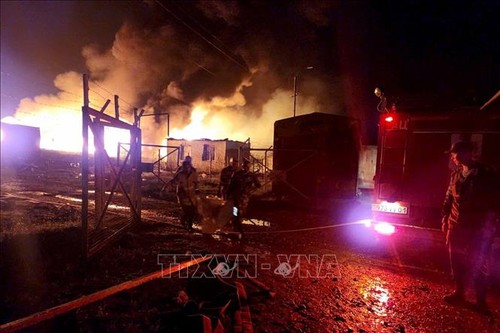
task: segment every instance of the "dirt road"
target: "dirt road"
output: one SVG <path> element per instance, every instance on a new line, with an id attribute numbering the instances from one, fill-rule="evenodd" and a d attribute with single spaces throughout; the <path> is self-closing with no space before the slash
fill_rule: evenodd
<path id="1" fill-rule="evenodd" d="M 321 212 L 308 212 L 292 207 L 258 204 L 253 206 L 251 220 L 243 226 L 247 232 L 243 241 L 230 240 L 226 237 L 207 237 L 198 232 L 190 233 L 180 228 L 178 220 L 179 209 L 173 199 L 144 198 L 145 221 L 92 261 L 84 263 L 81 259 L 79 241 L 80 233 L 78 204 L 68 204 L 67 197 L 78 196 L 78 191 L 71 187 L 49 186 L 50 182 L 30 180 L 28 186 L 22 177 L 2 177 L 1 214 L 2 236 L 1 240 L 0 283 L 1 288 L 0 323 L 5 323 L 161 269 L 162 260 L 172 260 L 173 254 L 183 259 L 210 254 L 223 258 L 207 267 L 203 265 L 174 276 L 162 278 L 112 296 L 33 327 L 26 331 L 141 332 L 181 332 L 186 308 L 179 305 L 179 292 L 183 291 L 195 305 L 210 304 L 216 309 L 229 298 L 235 282 L 241 282 L 246 288 L 254 332 L 499 332 L 500 298 L 497 279 L 489 299 L 494 315 L 486 317 L 467 306 L 452 306 L 442 302 L 442 296 L 452 290 L 453 285 L 448 270 L 446 249 L 438 232 L 400 228 L 392 237 L 379 236 L 357 221 L 366 211 L 365 205 L 354 202 L 345 202 Z M 215 266 L 224 268 L 217 278 L 211 274 Z M 240 273 L 235 269 L 234 262 L 239 264 Z M 270 288 L 267 292 L 262 289 L 262 284 Z M 227 328 L 234 325 L 223 321 Z"/>

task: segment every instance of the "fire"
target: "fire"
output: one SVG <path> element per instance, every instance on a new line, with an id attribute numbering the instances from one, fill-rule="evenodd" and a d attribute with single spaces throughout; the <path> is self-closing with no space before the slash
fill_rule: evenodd
<path id="1" fill-rule="evenodd" d="M 11 116 L 8 116 L 3 118 L 2 117 L 1 122 L 8 124 L 20 124 L 18 120 L 15 118 Z"/>
<path id="2" fill-rule="evenodd" d="M 209 101 L 199 101 L 194 103 L 191 110 L 190 121 L 184 128 L 178 121 L 175 112 L 171 113 L 169 137 L 174 138 L 191 140 L 200 139 L 211 139 L 215 140 L 228 138 L 232 140 L 245 141 L 251 136 L 254 143 L 260 146 L 269 146 L 274 122 L 289 111 L 283 107 L 288 99 L 288 93 L 279 93 L 275 102 L 266 104 L 260 116 L 250 115 L 244 107 L 245 103 L 239 98 L 234 97 L 213 99 Z M 40 128 L 40 149 L 53 150 L 69 152 L 80 152 L 83 144 L 82 133 L 82 117 L 81 104 L 78 100 L 79 96 L 76 92 L 68 97 L 62 93 L 57 95 L 43 95 L 22 100 L 15 115 L 15 120 L 18 124 Z M 165 144 L 166 135 L 166 123 L 156 123 L 154 118 L 146 117 L 141 120 L 143 143 L 154 144 Z M 110 157 L 115 157 L 118 150 L 118 143 L 129 143 L 129 133 L 124 130 L 106 127 L 104 136 L 106 151 Z M 92 132 L 89 128 L 89 153 L 94 152 Z M 120 120 L 131 123 L 124 111 Z M 155 113 L 154 109 L 147 113 Z M 96 105 L 97 109 L 103 104 Z"/>
<path id="3" fill-rule="evenodd" d="M 46 106 L 31 100 L 27 99 L 23 101 L 21 110 L 30 110 L 16 113 L 16 117 L 7 117 L 1 121 L 30 126 L 39 127 L 41 136 L 40 143 L 40 149 L 70 152 L 81 152 L 83 143 L 82 132 L 82 117 L 79 104 L 53 103 Z M 190 140 L 204 138 L 224 138 L 224 130 L 227 130 L 229 121 L 223 116 L 208 116 L 210 107 L 199 105 L 193 108 L 190 119 L 190 123 L 184 128 L 174 128 L 171 132 L 171 137 L 183 138 Z M 118 143 L 130 143 L 130 135 L 128 131 L 119 128 L 105 127 L 104 137 L 106 150 L 109 156 L 115 157 L 118 150 Z M 94 141 L 92 132 L 89 128 L 89 152 L 94 153 Z"/>
<path id="4" fill-rule="evenodd" d="M 104 136 L 105 142 L 104 141 L 105 149 L 109 156 L 116 156 L 116 153 L 119 143 L 130 143 L 130 135 L 128 131 L 123 129 L 115 128 L 105 128 L 105 132 Z M 89 144 L 89 151 L 93 151 L 93 145 Z"/>
<path id="5" fill-rule="evenodd" d="M 177 138 L 183 138 L 189 140 L 204 138 L 212 138 L 215 134 L 213 129 L 205 127 L 203 122 L 205 118 L 208 113 L 208 111 L 204 109 L 200 106 L 196 106 L 192 111 L 189 124 L 185 128 L 181 129 L 174 128 L 171 132 L 171 136 Z"/>
<path id="6" fill-rule="evenodd" d="M 175 128 L 170 132 L 170 136 L 174 138 L 185 139 L 190 140 L 206 138 L 213 139 L 218 139 L 227 137 L 228 121 L 223 117 L 217 117 L 213 116 L 209 119 L 206 118 L 209 112 L 208 108 L 201 105 L 196 105 L 191 112 L 190 122 L 187 126 L 181 129 Z"/>
<path id="7" fill-rule="evenodd" d="M 83 143 L 82 130 L 81 113 L 70 111 L 72 110 L 55 112 L 39 108 L 38 112 L 28 114 L 22 113 L 16 115 L 16 118 L 12 117 L 5 117 L 2 122 L 36 127 L 40 127 L 40 149 L 53 150 L 67 152 L 81 152 Z M 118 143 L 128 143 L 130 140 L 129 132 L 125 130 L 116 128 L 105 128 L 104 139 L 105 137 L 105 148 L 109 156 L 116 157 Z M 91 130 L 89 130 L 89 152 L 94 153 L 93 136 Z"/>
<path id="8" fill-rule="evenodd" d="M 78 119 L 73 119 L 73 124 L 64 126 L 64 123 L 57 123 L 49 125 L 45 124 L 40 126 L 41 130 L 41 140 L 40 145 L 42 149 L 70 152 L 81 152 L 83 143 L 81 117 L 74 117 Z M 109 156 L 116 157 L 117 148 L 119 143 L 130 143 L 130 137 L 129 132 L 123 129 L 106 127 L 104 131 L 104 146 Z M 94 153 L 94 138 L 91 130 L 89 128 L 89 141 L 88 148 L 90 153 Z"/>

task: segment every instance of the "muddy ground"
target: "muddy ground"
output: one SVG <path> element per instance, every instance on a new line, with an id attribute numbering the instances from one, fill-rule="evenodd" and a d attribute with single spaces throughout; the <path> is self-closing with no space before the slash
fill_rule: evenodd
<path id="1" fill-rule="evenodd" d="M 161 196 L 158 191 L 161 185 L 145 184 L 142 224 L 129 231 L 118 241 L 91 260 L 85 262 L 81 255 L 80 206 L 67 198 L 81 196 L 78 161 L 67 160 L 57 161 L 53 158 L 43 164 L 26 165 L 22 168 L 2 168 L 1 200 L 0 325 L 168 267 L 174 253 L 178 260 L 187 260 L 209 254 L 218 256 L 209 263 L 140 285 L 22 330 L 29 332 L 183 332 L 196 320 L 190 314 L 201 312 L 218 319 L 227 332 L 237 331 L 234 316 L 236 303 L 240 305 L 234 285 L 241 282 L 247 294 L 253 332 L 500 332 L 500 285 L 498 276 L 493 275 L 489 302 L 493 311 L 489 316 L 478 312 L 470 305 L 451 306 L 442 301 L 442 296 L 452 290 L 453 286 L 447 263 L 447 256 L 442 237 L 438 231 L 401 228 L 391 237 L 380 236 L 356 221 L 369 215 L 368 199 L 338 202 L 320 211 L 309 211 L 270 200 L 256 200 L 252 202 L 244 240 L 238 240 L 223 236 L 207 237 L 198 232 L 189 233 L 179 226 L 179 212 L 173 193 Z M 216 314 L 231 299 L 225 316 Z M 188 296 L 190 301 L 183 306 L 182 295 Z M 205 191 L 210 194 L 213 189 L 207 184 Z M 216 267 L 225 269 L 216 276 Z M 497 250 L 494 263 L 500 263 Z M 239 263 L 240 272 L 233 268 Z"/>

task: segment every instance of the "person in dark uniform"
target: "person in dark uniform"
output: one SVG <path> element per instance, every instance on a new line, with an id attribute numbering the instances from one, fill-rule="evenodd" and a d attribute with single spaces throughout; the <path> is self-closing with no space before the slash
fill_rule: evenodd
<path id="1" fill-rule="evenodd" d="M 456 303 L 465 302 L 466 290 L 470 284 L 476 292 L 476 307 L 482 311 L 489 312 L 486 301 L 489 258 L 498 222 L 500 202 L 499 197 L 499 183 L 498 174 L 490 167 L 473 159 L 474 145 L 468 141 L 460 141 L 452 145 L 450 152 L 451 161 L 458 167 L 452 172 L 450 183 L 445 198 L 443 208 L 442 229 L 446 236 L 452 270 L 456 286 L 455 291 L 443 298 L 447 303 Z"/>
<path id="2" fill-rule="evenodd" d="M 192 157 L 188 155 L 189 156 L 186 156 L 182 164 L 180 165 L 176 171 L 176 174 L 180 172 L 180 170 L 181 172 L 184 164 L 184 162 L 189 163 L 192 167 Z"/>
<path id="3" fill-rule="evenodd" d="M 239 164 L 237 159 L 232 159 L 231 164 L 222 169 L 220 176 L 220 180 L 218 192 L 219 197 L 225 200 L 227 200 L 228 196 L 227 195 L 229 186 L 231 179 L 236 171 L 238 171 L 239 167 Z"/>
<path id="4" fill-rule="evenodd" d="M 182 163 L 181 167 L 174 177 L 172 183 L 176 185 L 177 198 L 182 210 L 181 222 L 183 226 L 185 226 L 188 231 L 193 232 L 192 224 L 197 214 L 196 203 L 196 198 L 198 186 L 198 175 L 196 169 L 192 166 L 191 161 L 186 160 Z"/>
<path id="5" fill-rule="evenodd" d="M 179 165 L 171 181 L 167 183 L 162 187 L 161 192 L 167 191 L 170 187 L 173 184 L 171 184 L 176 178 L 179 173 L 183 170 L 183 166 L 187 164 L 189 164 L 192 168 L 192 157 L 188 155 L 181 164 L 182 165 Z"/>
<path id="6" fill-rule="evenodd" d="M 229 184 L 227 195 L 229 199 L 233 200 L 233 217 L 232 221 L 234 230 L 241 233 L 243 232 L 241 220 L 246 214 L 251 192 L 255 188 L 259 188 L 261 185 L 256 175 L 250 171 L 250 160 L 245 159 L 242 165 L 242 169 L 235 172 Z"/>

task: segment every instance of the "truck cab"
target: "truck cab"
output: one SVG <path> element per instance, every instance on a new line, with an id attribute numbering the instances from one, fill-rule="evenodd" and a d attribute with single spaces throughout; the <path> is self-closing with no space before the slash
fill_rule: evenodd
<path id="1" fill-rule="evenodd" d="M 500 113 L 483 112 L 478 108 L 462 110 L 454 112 L 414 113 L 385 112 L 380 114 L 375 178 L 372 211 L 375 220 L 392 223 L 405 224 L 431 228 L 440 228 L 440 214 L 451 171 L 453 167 L 446 152 L 454 142 L 467 139 L 475 143 L 475 157 L 500 171 Z"/>

